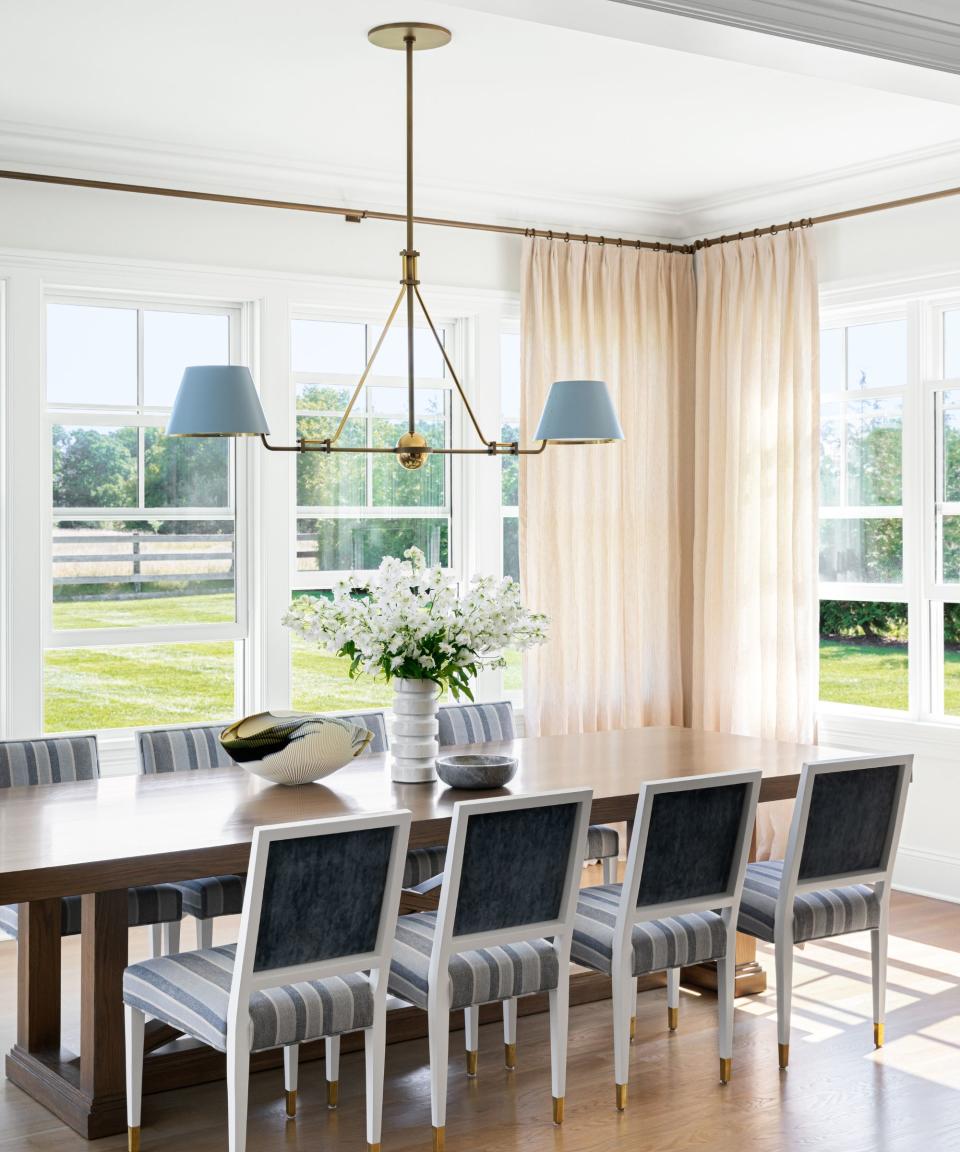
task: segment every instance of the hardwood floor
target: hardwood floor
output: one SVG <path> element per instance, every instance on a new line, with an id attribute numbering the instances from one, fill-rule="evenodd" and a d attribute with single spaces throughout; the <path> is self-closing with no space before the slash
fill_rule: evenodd
<path id="1" fill-rule="evenodd" d="M 762 946 L 759 957 L 772 977 L 767 994 L 737 1000 L 733 1083 L 723 1088 L 717 1082 L 715 1000 L 709 993 L 682 992 L 680 1029 L 668 1034 L 663 991 L 645 992 L 640 998 L 636 1041 L 631 1050 L 630 1105 L 622 1115 L 613 1108 L 612 1036 L 608 1002 L 572 1010 L 565 1125 L 557 1130 L 551 1122 L 547 1017 L 520 1018 L 516 1072 L 503 1070 L 500 1025 L 482 1027 L 479 1077 L 467 1079 L 462 1060 L 462 1032 L 452 1037 L 447 1142 L 450 1152 L 522 1148 L 524 1152 L 602 1152 L 623 1146 L 641 1152 L 809 1152 L 950 1152 L 960 1148 L 960 906 L 894 893 L 891 940 L 886 1048 L 872 1051 L 869 941 L 865 934 L 808 946 L 797 954 L 790 1071 L 777 1072 L 772 951 Z M 252 1078 L 248 1147 L 253 1152 L 361 1150 L 364 1146 L 363 1055 L 356 1053 L 342 1057 L 339 1110 L 326 1110 L 322 1062 L 302 1066 L 297 1120 L 285 1122 L 281 1073 L 261 1073 Z M 225 1152 L 225 1086 L 220 1083 L 150 1096 L 144 1104 L 143 1152 Z M 429 1083 L 425 1039 L 388 1047 L 383 1147 L 397 1151 L 430 1147 Z M 117 1152 L 127 1145 L 120 1135 L 88 1144 L 5 1080 L 0 1095 L 0 1152 L 79 1152 L 86 1148 Z M 2 942 L 0 949 L 0 1042 L 7 1049 L 15 1033 L 15 946 Z M 78 1030 L 78 940 L 63 943 L 65 1038 L 72 1043 Z M 147 954 L 146 933 L 131 933 L 131 959 Z M 217 941 L 232 939 L 233 924 L 218 925 Z"/>

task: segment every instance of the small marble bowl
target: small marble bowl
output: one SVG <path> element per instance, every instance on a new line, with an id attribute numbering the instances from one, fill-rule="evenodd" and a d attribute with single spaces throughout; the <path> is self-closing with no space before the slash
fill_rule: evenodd
<path id="1" fill-rule="evenodd" d="M 458 789 L 485 790 L 500 788 L 512 780 L 517 770 L 518 762 L 516 758 L 499 755 L 466 754 L 439 757 L 436 762 L 436 768 L 439 779 L 449 787 Z"/>

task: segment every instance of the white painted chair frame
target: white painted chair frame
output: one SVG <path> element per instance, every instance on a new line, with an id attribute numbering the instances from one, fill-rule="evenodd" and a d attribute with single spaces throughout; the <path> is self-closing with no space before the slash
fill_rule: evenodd
<path id="1" fill-rule="evenodd" d="M 875 1047 L 881 1047 L 884 1039 L 887 951 L 889 928 L 890 883 L 903 819 L 908 787 L 912 774 L 913 754 L 826 760 L 804 764 L 792 819 L 775 913 L 774 941 L 777 994 L 778 1052 L 780 1069 L 785 1071 L 789 1062 L 790 1028 L 794 950 L 793 911 L 796 896 L 825 889 L 861 884 L 872 886 L 880 901 L 880 926 L 871 932 L 872 980 Z M 821 775 L 884 766 L 899 766 L 898 790 L 882 855 L 882 866 L 876 870 L 844 873 L 799 881 L 799 873 L 815 780 Z"/>
<path id="2" fill-rule="evenodd" d="M 462 802 L 455 805 L 444 872 L 428 981 L 428 1024 L 431 1084 L 431 1114 L 434 1150 L 443 1149 L 448 1075 L 450 994 L 448 973 L 450 958 L 458 953 L 552 936 L 559 966 L 558 988 L 549 992 L 553 1112 L 554 1124 L 563 1122 L 569 1004 L 569 971 L 574 919 L 592 797 L 592 789 L 572 790 Z M 573 803 L 579 805 L 567 863 L 564 892 L 558 917 L 551 921 L 458 936 L 453 936 L 468 823 L 474 815 Z M 478 1036 L 478 1006 L 465 1009 L 467 1070 L 475 1073 Z M 503 1000 L 505 1027 L 509 1012 L 515 1042 L 516 1000 Z"/>
<path id="3" fill-rule="evenodd" d="M 717 989 L 719 1018 L 718 1041 L 721 1083 L 728 1082 L 732 1074 L 736 934 L 737 920 L 754 826 L 761 782 L 760 771 L 743 771 L 677 778 L 643 784 L 640 791 L 615 927 L 611 968 L 616 1096 L 617 1110 L 625 1108 L 629 1075 L 629 1049 L 635 1026 L 637 979 L 633 975 L 633 929 L 636 924 L 690 913 L 721 912 L 726 934 L 726 952 L 717 962 Z M 637 906 L 654 799 L 659 794 L 695 790 L 709 786 L 748 785 L 734 851 L 731 881 L 724 891 L 684 901 Z M 668 1023 L 672 1030 L 678 1025 L 680 969 L 667 969 Z"/>
<path id="4" fill-rule="evenodd" d="M 368 971 L 374 994 L 373 1024 L 365 1030 L 364 1044 L 366 1072 L 366 1129 L 368 1146 L 378 1151 L 380 1147 L 384 1074 L 387 984 L 411 820 L 409 809 L 357 817 L 344 817 L 259 827 L 254 832 L 227 1017 L 228 1152 L 245 1152 L 249 1071 L 252 1036 L 249 1012 L 250 996 L 259 991 L 295 983 Z M 367 953 L 257 972 L 254 966 L 269 848 L 276 841 L 371 830 L 384 827 L 396 828 L 385 885 L 375 948 Z M 139 1147 L 145 1014 L 125 1004 L 127 1117 L 131 1152 Z M 284 1074 L 288 1116 L 292 1113 L 291 1098 L 297 1087 L 297 1045 L 284 1047 Z"/>

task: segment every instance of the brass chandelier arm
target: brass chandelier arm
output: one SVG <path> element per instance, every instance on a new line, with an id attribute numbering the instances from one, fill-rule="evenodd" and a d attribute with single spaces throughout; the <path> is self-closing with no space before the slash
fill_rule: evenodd
<path id="1" fill-rule="evenodd" d="M 419 289 L 419 285 L 414 285 L 414 290 L 422 312 L 441 353 L 470 419 L 479 438 L 483 443 L 488 445 L 492 442 L 485 437 L 474 412 L 470 404 L 446 349 L 430 315 Z"/>
<path id="2" fill-rule="evenodd" d="M 402 285 L 384 326 L 356 386 L 344 413 L 333 436 L 320 442 L 334 444 L 340 438 L 353 408 L 365 383 L 405 295 L 408 294 L 406 285 Z"/>
<path id="3" fill-rule="evenodd" d="M 427 455 L 472 455 L 503 456 L 540 455 L 550 442 L 545 440 L 536 448 L 520 448 L 516 442 L 490 442 L 486 447 L 468 448 L 398 447 L 337 446 L 326 440 L 312 440 L 302 439 L 291 445 L 274 445 L 269 442 L 266 434 L 260 433 L 259 438 L 264 448 L 271 452 L 282 453 L 304 453 L 317 452 L 323 453 L 380 454 L 421 453 Z"/>

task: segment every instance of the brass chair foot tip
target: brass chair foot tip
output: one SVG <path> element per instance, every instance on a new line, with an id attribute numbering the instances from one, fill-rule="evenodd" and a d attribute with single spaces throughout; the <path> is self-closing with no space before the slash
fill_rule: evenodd
<path id="1" fill-rule="evenodd" d="M 630 1017 L 629 1032 L 629 1039 L 631 1043 L 635 1040 L 636 1032 L 636 1015 Z"/>
<path id="2" fill-rule="evenodd" d="M 679 1021 L 679 1007 L 668 1007 L 668 1026 L 669 1030 L 674 1031 L 678 1029 Z"/>
<path id="3" fill-rule="evenodd" d="M 327 1107 L 332 1110 L 337 1108 L 338 1104 L 339 1090 L 339 1081 L 327 1081 Z"/>
<path id="4" fill-rule="evenodd" d="M 564 1117 L 564 1097 L 552 1097 L 552 1113 L 554 1125 L 562 1125 Z"/>
<path id="5" fill-rule="evenodd" d="M 509 1070 L 514 1070 L 516 1067 L 516 1044 L 504 1044 L 504 1059 L 505 1067 Z"/>
<path id="6" fill-rule="evenodd" d="M 368 1143 L 368 1152 L 381 1152 L 381 1143 Z"/>
<path id="7" fill-rule="evenodd" d="M 433 1135 L 433 1152 L 443 1152 L 444 1148 L 445 1134 L 445 1127 L 433 1127 L 432 1131 Z"/>
<path id="8" fill-rule="evenodd" d="M 729 1083 L 732 1077 L 732 1058 L 720 1058 L 720 1080 L 721 1084 L 725 1084 Z"/>
<path id="9" fill-rule="evenodd" d="M 778 1052 L 779 1066 L 780 1070 L 786 1070 L 789 1062 L 789 1052 L 790 1048 L 789 1044 L 778 1044 Z"/>
<path id="10" fill-rule="evenodd" d="M 616 1107 L 618 1111 L 624 1111 L 627 1103 L 627 1084 L 616 1084 Z"/>
<path id="11" fill-rule="evenodd" d="M 884 1043 L 884 1035 L 885 1027 L 883 1023 L 874 1023 L 874 1042 L 875 1048 L 881 1048 Z"/>
<path id="12" fill-rule="evenodd" d="M 478 1051 L 474 1051 L 466 1050 L 466 1067 L 467 1075 L 473 1077 L 477 1076 L 478 1066 Z"/>
<path id="13" fill-rule="evenodd" d="M 287 1090 L 285 1093 L 285 1103 L 286 1115 L 291 1118 L 296 1115 L 296 1110 L 297 1090 Z"/>
<path id="14" fill-rule="evenodd" d="M 140 1126 L 128 1127 L 127 1131 L 128 1137 L 128 1152 L 140 1152 Z"/>

